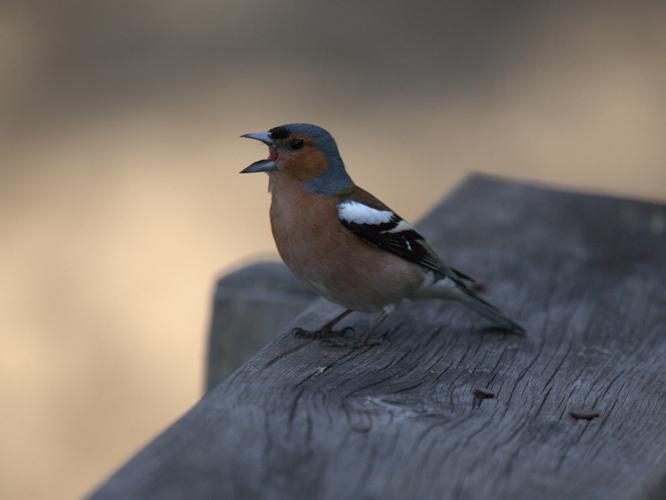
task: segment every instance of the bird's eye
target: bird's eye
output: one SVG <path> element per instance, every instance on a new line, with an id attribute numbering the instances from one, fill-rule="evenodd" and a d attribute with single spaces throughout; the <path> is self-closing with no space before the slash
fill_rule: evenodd
<path id="1" fill-rule="evenodd" d="M 290 148 L 295 150 L 300 149 L 304 146 L 304 141 L 301 139 L 294 139 L 290 141 Z"/>

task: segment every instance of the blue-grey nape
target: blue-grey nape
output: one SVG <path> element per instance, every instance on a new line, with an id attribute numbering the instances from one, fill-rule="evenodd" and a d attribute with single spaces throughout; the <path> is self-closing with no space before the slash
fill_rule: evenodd
<path id="1" fill-rule="evenodd" d="M 318 126 L 310 124 L 297 123 L 283 125 L 276 127 L 270 131 L 272 137 L 277 138 L 285 138 L 292 134 L 305 134 L 315 142 L 317 149 L 324 153 L 327 160 L 327 169 L 326 173 L 305 183 L 305 189 L 310 192 L 322 195 L 335 195 L 355 185 L 346 171 L 344 163 L 340 155 L 336 142 L 330 133 L 324 129 Z"/>

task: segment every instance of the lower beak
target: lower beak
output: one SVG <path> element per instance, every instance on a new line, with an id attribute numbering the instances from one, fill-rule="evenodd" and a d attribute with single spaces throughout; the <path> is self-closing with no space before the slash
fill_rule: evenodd
<path id="1" fill-rule="evenodd" d="M 260 160 L 253 163 L 244 169 L 238 172 L 242 174 L 248 173 L 269 172 L 277 169 L 275 161 L 266 159 L 267 160 Z"/>
<path id="2" fill-rule="evenodd" d="M 274 159 L 266 159 L 264 160 L 260 160 L 253 163 L 241 171 L 239 173 L 249 173 L 268 172 L 278 169 Z M 241 138 L 247 138 L 261 141 L 269 147 L 274 152 L 274 143 L 268 132 L 262 132 L 260 133 L 251 133 L 242 135 Z"/>

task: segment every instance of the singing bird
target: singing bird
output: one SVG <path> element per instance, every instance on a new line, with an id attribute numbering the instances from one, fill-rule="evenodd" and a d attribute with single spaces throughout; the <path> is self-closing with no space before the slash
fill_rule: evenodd
<path id="1" fill-rule="evenodd" d="M 314 331 L 295 328 L 296 335 L 312 338 L 343 338 L 347 329 L 333 330 L 336 324 L 353 311 L 378 313 L 372 325 L 356 343 L 369 343 L 370 334 L 403 299 L 443 299 L 459 301 L 489 319 L 495 328 L 524 334 L 524 329 L 474 292 L 472 278 L 444 262 L 425 238 L 395 212 L 375 197 L 355 184 L 347 172 L 334 138 L 323 128 L 309 124 L 288 124 L 273 128 L 266 132 L 245 134 L 240 137 L 259 140 L 268 146 L 269 154 L 267 159 L 254 162 L 239 173 L 268 173 L 271 198 L 270 219 L 273 236 L 280 255 L 291 271 L 321 296 L 345 308 L 343 312 Z"/>

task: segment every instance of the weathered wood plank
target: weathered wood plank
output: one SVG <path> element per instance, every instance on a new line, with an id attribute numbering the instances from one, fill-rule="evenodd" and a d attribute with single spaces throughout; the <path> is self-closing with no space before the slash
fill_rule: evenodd
<path id="1" fill-rule="evenodd" d="M 291 273 L 284 264 L 276 262 L 258 262 L 222 277 L 217 283 L 213 299 L 212 315 L 209 335 L 208 356 L 206 370 L 206 391 L 218 385 L 224 378 L 246 361 L 262 347 L 275 337 L 277 333 L 301 312 L 316 298 L 314 293 L 295 277 Z"/>
<path id="2" fill-rule="evenodd" d="M 447 198 L 419 225 L 447 261 L 489 284 L 488 298 L 529 329 L 527 338 L 481 333 L 482 322 L 459 307 L 437 302 L 403 304 L 383 326 L 384 342 L 380 347 L 345 350 L 281 334 L 112 477 L 93 498 L 115 498 L 418 499 L 541 498 L 625 499 L 648 496 L 666 472 L 666 242 L 664 205 L 558 191 L 476 176 Z M 335 308 L 319 300 L 296 323 L 306 327 L 316 325 Z M 599 411 L 598 418 L 575 420 L 569 413 L 574 409 Z M 369 318 L 352 315 L 351 324 L 366 325 Z M 495 395 L 491 398 L 474 397 L 475 388 Z"/>

